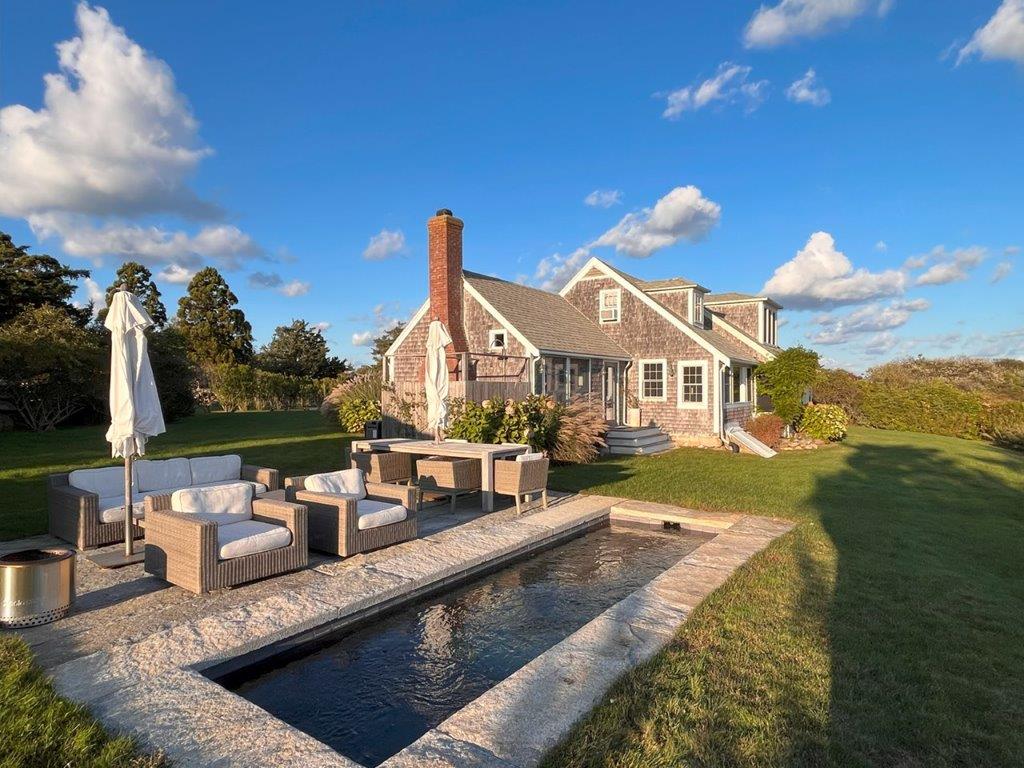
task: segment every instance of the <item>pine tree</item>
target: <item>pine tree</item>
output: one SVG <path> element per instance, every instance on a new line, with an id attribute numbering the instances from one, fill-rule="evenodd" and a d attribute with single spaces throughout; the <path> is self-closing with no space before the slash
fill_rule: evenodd
<path id="1" fill-rule="evenodd" d="M 332 378 L 339 375 L 347 369 L 346 361 L 330 356 L 327 343 L 319 329 L 312 327 L 304 320 L 294 320 L 291 324 L 277 327 L 270 343 L 264 346 L 255 359 L 256 365 L 265 370 L 274 372 L 314 378 Z"/>
<path id="2" fill-rule="evenodd" d="M 243 312 L 235 306 L 238 300 L 218 271 L 210 266 L 199 271 L 189 283 L 187 294 L 180 299 L 177 316 L 179 329 L 185 337 L 191 359 L 199 366 L 228 362 L 247 363 L 253 357 L 252 333 L 250 324 L 246 320 Z"/>
<path id="3" fill-rule="evenodd" d="M 0 325 L 7 322 L 27 309 L 49 305 L 59 308 L 71 317 L 78 325 L 85 325 L 91 316 L 91 308 L 79 308 L 72 305 L 69 300 L 76 290 L 75 280 L 88 277 L 90 271 L 71 269 L 47 254 L 28 254 L 28 247 L 15 245 L 10 235 L 0 231 Z"/>
<path id="4" fill-rule="evenodd" d="M 138 262 L 130 261 L 122 264 L 117 271 L 113 284 L 106 290 L 106 305 L 97 315 L 98 322 L 103 323 L 116 290 L 123 288 L 128 290 L 138 297 L 154 322 L 155 328 L 161 328 L 166 325 L 167 319 L 166 309 L 160 298 L 161 294 L 152 279 L 152 273 L 148 268 Z"/>

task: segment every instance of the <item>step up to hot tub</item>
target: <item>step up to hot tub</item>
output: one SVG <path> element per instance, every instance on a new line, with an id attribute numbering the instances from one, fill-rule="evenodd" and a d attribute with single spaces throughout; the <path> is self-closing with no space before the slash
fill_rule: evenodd
<path id="1" fill-rule="evenodd" d="M 710 533 L 719 533 L 729 528 L 745 516 L 741 514 L 721 512 L 700 511 L 661 503 L 627 500 L 615 504 L 611 507 L 609 517 L 612 522 L 620 522 L 661 526 L 668 524 Z"/>
<path id="2" fill-rule="evenodd" d="M 658 427 L 644 427 L 638 428 L 618 427 L 609 430 L 606 436 L 607 452 L 611 454 L 624 455 L 645 455 L 663 452 L 672 449 L 674 445 L 670 437 Z"/>

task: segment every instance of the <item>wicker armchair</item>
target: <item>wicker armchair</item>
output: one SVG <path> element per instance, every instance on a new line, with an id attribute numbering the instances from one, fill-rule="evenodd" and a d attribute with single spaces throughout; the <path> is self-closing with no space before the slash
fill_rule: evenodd
<path id="1" fill-rule="evenodd" d="M 412 464 L 412 456 L 409 454 L 389 452 L 353 452 L 351 456 L 351 466 L 362 470 L 366 481 L 380 483 L 392 483 L 412 480 L 413 473 Z"/>
<path id="2" fill-rule="evenodd" d="M 145 497 L 146 530 L 145 571 L 178 586 L 199 594 L 285 573 L 305 567 L 308 562 L 307 511 L 304 505 L 257 497 L 252 500 L 252 520 L 287 527 L 291 534 L 291 542 L 287 546 L 229 559 L 220 559 L 218 551 L 218 524 L 189 513 L 171 511 L 171 494 Z"/>
<path id="3" fill-rule="evenodd" d="M 517 514 L 522 514 L 521 496 L 541 493 L 543 509 L 548 506 L 546 485 L 550 460 L 544 457 L 525 461 L 507 460 L 496 461 L 494 465 L 494 493 L 514 496 Z"/>
<path id="4" fill-rule="evenodd" d="M 400 504 L 406 508 L 406 520 L 372 528 L 358 529 L 357 498 L 310 491 L 305 488 L 305 476 L 284 478 L 286 499 L 305 505 L 308 510 L 309 547 L 313 549 L 345 557 L 413 539 L 418 535 L 417 509 L 418 503 L 418 489 L 410 486 L 370 482 L 365 482 L 366 499 Z"/>

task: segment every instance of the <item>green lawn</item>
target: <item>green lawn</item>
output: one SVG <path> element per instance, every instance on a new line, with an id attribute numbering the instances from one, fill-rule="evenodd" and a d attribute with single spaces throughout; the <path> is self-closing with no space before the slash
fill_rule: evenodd
<path id="1" fill-rule="evenodd" d="M 549 766 L 810 765 L 1020 765 L 1024 742 L 1024 455 L 954 438 L 854 429 L 846 445 L 781 455 L 771 460 L 686 448 L 657 457 L 615 459 L 555 471 L 551 486 L 714 509 L 777 515 L 798 521 L 798 527 L 744 567 L 696 611 L 673 643 L 652 661 L 624 678 L 601 705 L 547 761 Z M 22 750 L 0 765 L 120 765 L 129 763 L 130 744 L 107 740 L 80 709 L 67 709 L 28 664 L 23 645 L 6 638 L 0 646 L 0 744 L 17 743 Z M 297 473 L 340 466 L 342 438 L 313 412 L 202 415 L 172 426 L 151 444 L 153 457 L 238 451 L 246 460 Z M 0 434 L 0 539 L 45 529 L 43 476 L 66 467 L 109 463 L 100 427 L 38 435 Z"/>
<path id="2" fill-rule="evenodd" d="M 342 459 L 342 433 L 314 411 L 283 411 L 279 412 L 215 413 L 195 416 L 169 425 L 166 433 L 150 440 L 146 458 L 161 458 L 238 452 L 245 462 L 278 468 L 284 476 L 340 468 Z M 45 477 L 49 474 L 87 466 L 102 466 L 116 463 L 110 456 L 109 444 L 104 441 L 105 425 L 58 430 L 40 434 L 21 432 L 0 432 L 0 540 L 45 532 L 47 526 Z"/>
<path id="3" fill-rule="evenodd" d="M 798 527 L 744 567 L 695 612 L 670 646 L 649 663 L 626 676 L 565 743 L 548 757 L 547 766 L 737 766 L 784 765 L 1021 766 L 1024 752 L 1024 456 L 979 443 L 935 436 L 853 429 L 847 444 L 817 451 L 782 454 L 770 461 L 701 450 L 680 450 L 659 457 L 614 460 L 556 471 L 554 486 L 706 508 L 770 514 L 798 521 Z"/>

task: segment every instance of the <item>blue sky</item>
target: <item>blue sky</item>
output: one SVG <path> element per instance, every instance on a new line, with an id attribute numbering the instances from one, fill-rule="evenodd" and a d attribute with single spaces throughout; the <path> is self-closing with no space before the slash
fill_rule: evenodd
<path id="1" fill-rule="evenodd" d="M 360 361 L 368 350 L 356 343 L 416 308 L 425 294 L 425 220 L 441 206 L 465 219 L 465 267 L 553 288 L 588 253 L 644 278 L 685 275 L 715 290 L 771 291 L 789 308 L 780 341 L 812 345 L 828 359 L 859 369 L 903 354 L 976 354 L 1024 357 L 1024 269 L 1019 249 L 1024 243 L 1024 0 L 988 0 L 942 5 L 906 0 L 795 0 L 693 4 L 499 3 L 103 3 L 12 0 L 0 6 L 0 224 L 18 240 L 90 269 L 101 288 L 126 257 L 148 262 L 172 312 L 189 273 L 205 263 L 221 267 L 261 341 L 294 317 L 321 324 L 336 353 Z"/>

